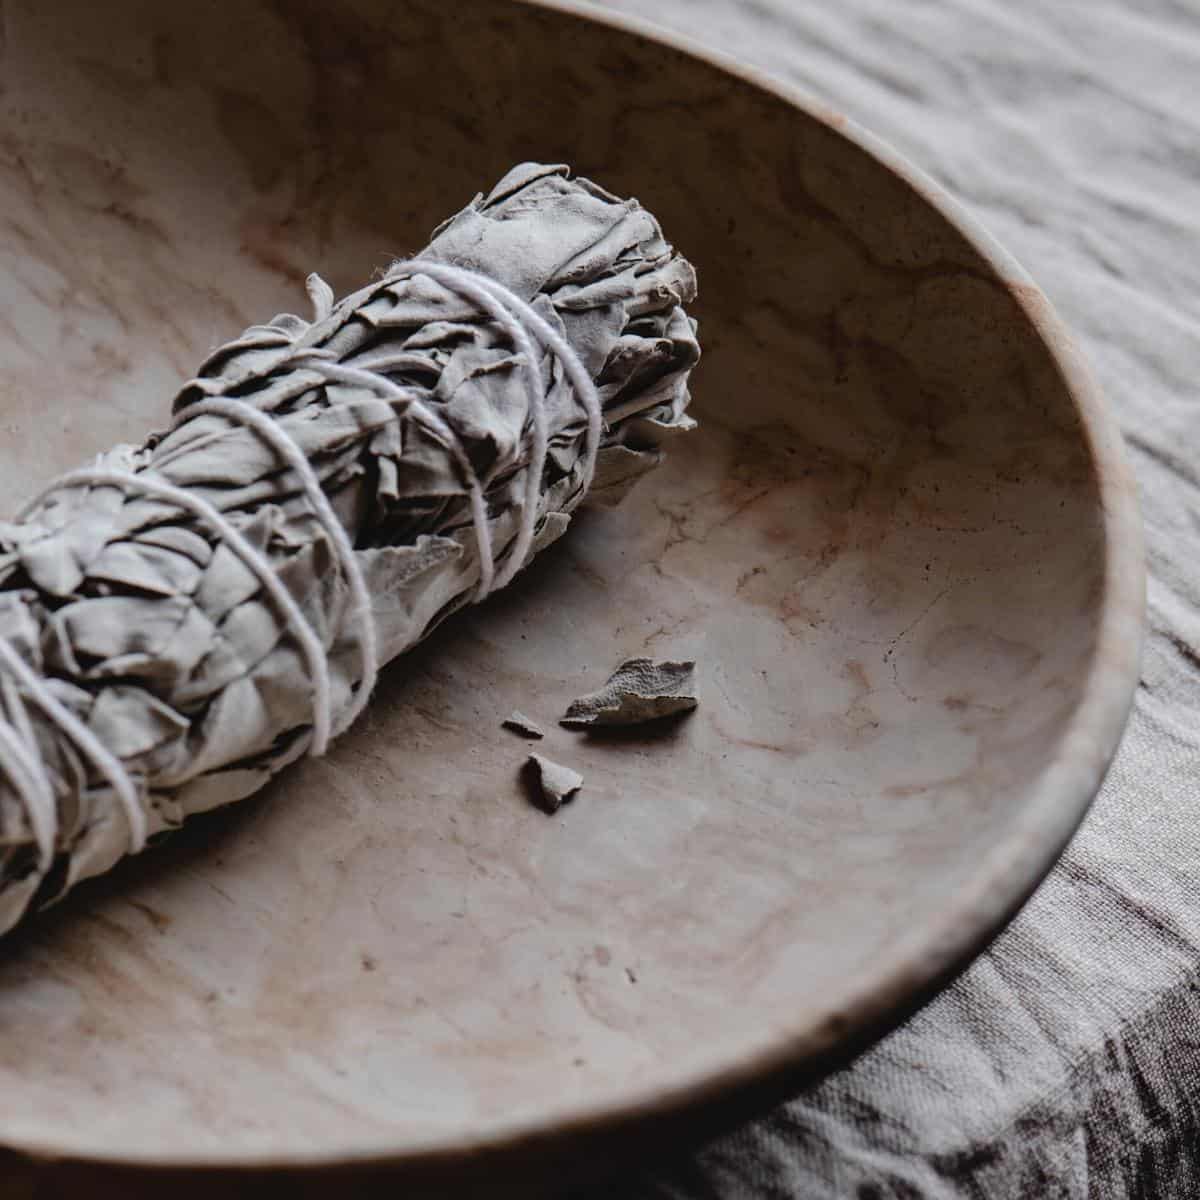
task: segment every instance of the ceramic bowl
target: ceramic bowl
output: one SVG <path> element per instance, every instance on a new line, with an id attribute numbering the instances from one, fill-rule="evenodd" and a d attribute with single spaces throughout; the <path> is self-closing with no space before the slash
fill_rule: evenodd
<path id="1" fill-rule="evenodd" d="M 624 22 L 542 6 L 432 0 L 214 0 L 201 4 L 9 0 L 0 64 L 0 504 L 6 512 L 58 471 L 163 424 L 173 392 L 213 345 L 281 310 L 304 310 L 303 277 L 316 268 L 342 293 L 361 283 L 521 159 L 560 161 L 649 207 L 699 271 L 703 359 L 693 389 L 702 427 L 616 511 L 592 514 L 506 593 L 456 620 L 385 674 L 368 716 L 326 758 L 291 768 L 258 798 L 213 815 L 32 923 L 0 948 L 0 1144 L 18 1151 L 142 1168 L 387 1167 L 435 1186 L 520 1185 L 713 1128 L 770 1101 L 900 1015 L 986 942 L 1046 872 L 1095 795 L 1122 728 L 1137 673 L 1142 587 L 1138 516 L 1112 421 L 1071 342 L 1031 279 L 935 186 L 862 130 L 788 88 Z M 553 724 L 568 701 L 632 654 L 697 659 L 702 707 L 666 735 L 588 739 Z M 518 707 L 552 729 L 541 749 L 585 774 L 584 792 L 552 819 L 530 805 L 517 780 L 528 746 L 499 723 Z"/>

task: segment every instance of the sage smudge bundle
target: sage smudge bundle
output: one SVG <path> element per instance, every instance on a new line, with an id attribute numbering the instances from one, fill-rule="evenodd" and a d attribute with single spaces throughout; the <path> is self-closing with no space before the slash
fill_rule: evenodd
<path id="1" fill-rule="evenodd" d="M 0 532 L 0 930 L 194 814 L 244 798 L 305 752 L 319 752 L 366 704 L 376 667 L 411 647 L 448 615 L 511 580 L 533 555 L 563 533 L 580 501 L 611 503 L 658 461 L 662 442 L 694 424 L 687 415 L 689 373 L 699 357 L 694 324 L 683 308 L 695 295 L 695 273 L 664 239 L 652 214 L 559 167 L 525 163 L 443 225 L 425 250 L 339 302 L 316 276 L 309 280 L 315 318 L 280 315 L 215 351 L 176 397 L 172 427 L 137 446 L 119 446 L 51 486 Z"/>

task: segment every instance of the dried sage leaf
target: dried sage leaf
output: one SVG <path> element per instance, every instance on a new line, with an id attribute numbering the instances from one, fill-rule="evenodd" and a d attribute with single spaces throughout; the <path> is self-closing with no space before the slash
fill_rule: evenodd
<path id="1" fill-rule="evenodd" d="M 694 661 L 657 661 L 646 658 L 632 658 L 621 664 L 601 689 L 573 700 L 559 723 L 574 728 L 630 726 L 692 711 L 697 707 L 694 679 Z"/>
<path id="2" fill-rule="evenodd" d="M 541 807 L 549 814 L 554 814 L 581 789 L 584 781 L 583 776 L 577 772 L 535 753 L 528 757 L 536 773 L 540 792 Z"/>
<path id="3" fill-rule="evenodd" d="M 541 739 L 545 736 L 544 732 L 533 720 L 516 709 L 502 723 L 503 727 L 530 738 Z"/>

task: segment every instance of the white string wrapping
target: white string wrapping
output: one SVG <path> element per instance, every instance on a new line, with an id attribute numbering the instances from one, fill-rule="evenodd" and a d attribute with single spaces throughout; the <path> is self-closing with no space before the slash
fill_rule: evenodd
<path id="1" fill-rule="evenodd" d="M 133 780 L 122 764 L 81 720 L 56 698 L 45 683 L 26 663 L 4 638 L 0 638 L 0 660 L 10 673 L 26 688 L 33 700 L 58 727 L 108 778 L 125 812 L 129 824 L 131 853 L 136 853 L 144 847 L 146 835 L 146 818 Z M 53 782 L 36 744 L 32 743 L 25 758 L 38 777 L 36 786 L 24 792 L 33 827 L 42 829 L 44 839 L 39 845 L 39 856 L 44 865 L 49 865 L 57 835 L 57 807 L 55 803 Z M 12 779 L 11 760 L 0 760 Z M 38 804 L 43 806 L 37 817 L 32 816 Z"/>
<path id="2" fill-rule="evenodd" d="M 338 363 L 320 349 L 298 349 L 288 365 L 314 371 L 328 381 L 373 390 L 416 419 L 447 449 L 464 478 L 480 561 L 477 600 L 510 582 L 526 561 L 536 530 L 538 506 L 548 453 L 546 405 L 548 391 L 529 333 L 558 360 L 587 417 L 580 490 L 590 487 L 604 423 L 597 390 L 573 347 L 525 301 L 494 279 L 449 264 L 412 260 L 393 264 L 386 277 L 390 280 L 425 275 L 474 303 L 506 332 L 528 380 L 531 446 L 518 532 L 498 575 L 484 495 L 486 481 L 480 479 L 453 428 L 417 394 L 379 373 Z M 219 416 L 253 429 L 296 474 L 302 490 L 337 557 L 351 596 L 350 618 L 358 625 L 362 680 L 335 723 L 328 657 L 320 638 L 263 553 L 257 550 L 215 506 L 190 492 L 145 474 L 98 468 L 77 470 L 60 478 L 23 507 L 17 518 L 22 519 L 64 487 L 115 487 L 172 503 L 208 525 L 256 576 L 302 649 L 313 685 L 311 755 L 324 755 L 329 741 L 353 723 L 372 693 L 379 669 L 377 632 L 365 579 L 352 544 L 305 455 L 277 422 L 245 401 L 225 397 L 189 404 L 176 418 L 174 429 L 201 415 Z M 51 865 L 59 832 L 55 785 L 24 712 L 20 688 L 109 781 L 128 822 L 130 854 L 140 852 L 147 838 L 147 820 L 134 778 L 89 727 L 56 698 L 47 683 L 4 638 L 0 637 L 0 664 L 7 673 L 2 688 L 13 718 L 0 717 L 0 765 L 22 798 L 43 872 Z M 334 294 L 315 274 L 307 282 L 317 320 L 329 315 Z"/>
<path id="3" fill-rule="evenodd" d="M 373 690 L 379 669 L 377 629 L 371 611 L 371 602 L 363 574 L 348 535 L 323 490 L 313 468 L 294 442 L 273 419 L 245 402 L 234 399 L 210 399 L 188 406 L 175 422 L 175 428 L 198 416 L 212 414 L 245 424 L 257 432 L 297 474 L 304 493 L 336 553 L 351 594 L 352 605 L 351 618 L 358 623 L 362 680 L 357 692 L 331 731 L 331 736 L 337 736 L 354 722 Z M 324 744 L 318 745 L 315 734 L 312 753 L 319 755 L 324 752 Z"/>

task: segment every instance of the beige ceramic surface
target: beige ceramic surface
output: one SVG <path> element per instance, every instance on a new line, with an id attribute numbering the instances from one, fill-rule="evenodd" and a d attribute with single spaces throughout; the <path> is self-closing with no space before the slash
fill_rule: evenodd
<path id="1" fill-rule="evenodd" d="M 367 719 L 330 754 L 81 894 L 0 947 L 0 1145 L 126 1161 L 299 1162 L 418 1156 L 671 1108 L 805 1062 L 895 1010 L 984 938 L 1036 882 L 1085 809 L 1119 735 L 1136 670 L 1142 582 L 1135 507 L 1107 416 L 1036 288 L 923 181 L 834 116 L 676 49 L 548 9 L 460 3 L 10 0 L 0 12 L 0 506 L 6 511 L 55 472 L 162 422 L 173 390 L 214 343 L 303 299 L 301 278 L 314 267 L 346 291 L 523 158 L 561 160 L 648 205 L 700 270 L 704 361 L 695 380 L 702 429 L 618 511 L 587 518 L 516 587 L 387 672 Z M 696 656 L 703 702 L 694 718 L 658 739 L 592 740 L 555 728 L 554 717 L 625 655 Z M 527 746 L 499 723 L 516 706 L 551 728 L 543 750 L 586 773 L 584 793 L 552 820 L 528 804 L 517 777 Z"/>

